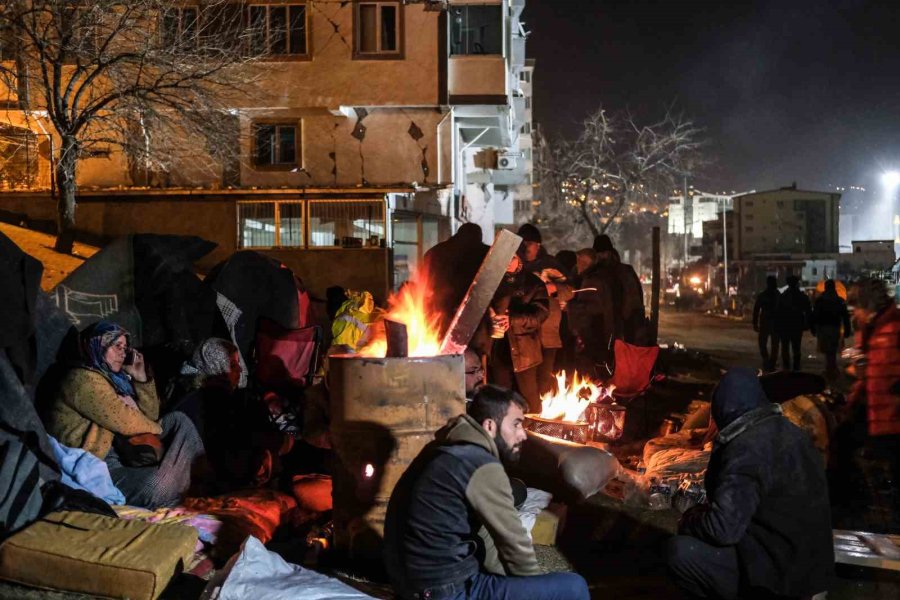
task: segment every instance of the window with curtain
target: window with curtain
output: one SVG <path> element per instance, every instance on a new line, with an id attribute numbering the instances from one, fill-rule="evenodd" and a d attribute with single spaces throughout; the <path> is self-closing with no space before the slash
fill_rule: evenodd
<path id="1" fill-rule="evenodd" d="M 499 3 L 490 5 L 466 5 L 450 7 L 451 47 L 451 55 L 501 55 L 503 51 L 503 8 Z M 523 70 L 521 76 L 528 77 Z"/>
<path id="2" fill-rule="evenodd" d="M 399 2 L 358 2 L 355 6 L 355 51 L 358 58 L 399 55 L 401 51 L 401 44 L 400 15 L 401 7 Z"/>
<path id="3" fill-rule="evenodd" d="M 289 166 L 298 164 L 299 148 L 299 129 L 297 123 L 281 124 L 275 124 L 259 123 L 254 126 L 254 166 Z"/>
<path id="4" fill-rule="evenodd" d="M 266 247 L 274 247 L 276 238 L 275 215 L 275 202 L 254 202 L 252 203 L 238 203 L 238 212 L 239 247 L 243 248 Z"/>
<path id="5" fill-rule="evenodd" d="M 305 3 L 296 3 L 280 4 L 252 4 L 248 6 L 248 21 L 251 27 L 251 53 L 256 54 L 267 54 L 273 57 L 306 56 L 308 52 L 307 31 L 307 7 Z"/>

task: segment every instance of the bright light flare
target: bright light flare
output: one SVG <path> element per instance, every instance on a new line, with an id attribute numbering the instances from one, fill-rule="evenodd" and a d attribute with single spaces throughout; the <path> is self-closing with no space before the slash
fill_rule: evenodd
<path id="1" fill-rule="evenodd" d="M 700 285 L 703 283 L 703 279 L 701 277 L 697 276 L 694 276 L 690 277 L 689 282 L 695 287 Z"/>
<path id="2" fill-rule="evenodd" d="M 885 187 L 892 189 L 900 186 L 900 171 L 887 171 L 882 176 L 882 182 Z"/>
<path id="3" fill-rule="evenodd" d="M 542 410 L 540 415 L 542 419 L 576 422 L 584 421 L 584 413 L 591 402 L 598 401 L 611 395 L 613 387 L 608 388 L 597 385 L 588 379 L 581 377 L 576 371 L 573 375 L 571 384 L 567 385 L 567 379 L 565 371 L 556 374 L 558 392 L 546 392 L 542 397 Z"/>
<path id="4" fill-rule="evenodd" d="M 375 470 L 374 466 L 371 464 L 366 464 L 364 468 L 364 476 L 366 479 L 370 479 L 374 476 Z"/>

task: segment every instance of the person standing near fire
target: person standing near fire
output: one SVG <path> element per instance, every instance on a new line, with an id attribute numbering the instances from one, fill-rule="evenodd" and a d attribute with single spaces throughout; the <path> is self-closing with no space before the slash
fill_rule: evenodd
<path id="1" fill-rule="evenodd" d="M 572 287 L 568 280 L 565 267 L 555 258 L 549 254 L 543 246 L 541 233 L 538 228 L 531 224 L 523 224 L 516 233 L 523 239 L 518 253 L 523 262 L 525 271 L 535 274 L 545 283 L 549 300 L 549 313 L 541 328 L 542 361 L 538 367 L 538 387 L 541 395 L 554 390 L 555 382 L 554 369 L 558 352 L 564 347 L 561 332 L 561 326 L 563 309 L 568 301 L 574 296 Z"/>
<path id="2" fill-rule="evenodd" d="M 541 409 L 538 379 L 538 369 L 543 359 L 541 340 L 542 326 L 550 314 L 547 286 L 538 276 L 526 271 L 520 257 L 515 254 L 494 297 L 490 310 L 492 325 L 493 346 L 489 363 L 489 381 L 502 387 L 514 388 L 527 400 L 530 411 L 539 413 Z"/>

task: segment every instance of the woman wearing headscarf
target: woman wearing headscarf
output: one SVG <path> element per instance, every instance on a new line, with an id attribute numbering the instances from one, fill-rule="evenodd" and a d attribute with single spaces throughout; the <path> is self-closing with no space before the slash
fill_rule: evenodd
<path id="1" fill-rule="evenodd" d="M 190 419 L 179 413 L 172 413 L 159 420 L 160 404 L 154 382 L 148 372 L 142 355 L 131 347 L 129 333 L 116 324 L 101 320 L 82 331 L 79 337 L 79 360 L 66 369 L 51 401 L 43 415 L 48 432 L 66 446 L 83 449 L 106 461 L 114 483 L 125 495 L 128 504 L 151 508 L 176 504 L 191 485 L 191 468 L 205 454 L 202 442 Z"/>

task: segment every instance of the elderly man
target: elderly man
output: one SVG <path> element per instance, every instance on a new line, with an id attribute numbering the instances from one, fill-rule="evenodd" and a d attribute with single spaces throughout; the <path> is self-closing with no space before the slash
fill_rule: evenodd
<path id="1" fill-rule="evenodd" d="M 755 373 L 748 369 L 733 369 L 724 376 L 713 395 L 712 416 L 719 430 L 711 456 L 705 480 L 709 503 L 692 508 L 685 513 L 679 526 L 679 535 L 670 540 L 667 557 L 671 573 L 680 586 L 697 598 L 801 598 L 824 591 L 834 562 L 828 489 L 821 457 L 806 434 L 783 417 L 780 405 L 769 403 Z"/>
<path id="2" fill-rule="evenodd" d="M 385 563 L 399 598 L 430 600 L 471 600 L 501 598 L 514 598 L 518 600 L 588 600 L 589 594 L 585 581 L 579 575 L 571 573 L 541 574 L 531 541 L 514 508 L 512 489 L 503 464 L 517 462 L 521 446 L 527 437 L 523 428 L 525 402 L 516 392 L 490 385 L 479 388 L 469 406 L 468 414 L 456 417 L 437 433 L 436 439 L 423 450 L 400 479 L 390 499 L 385 524 Z"/>

